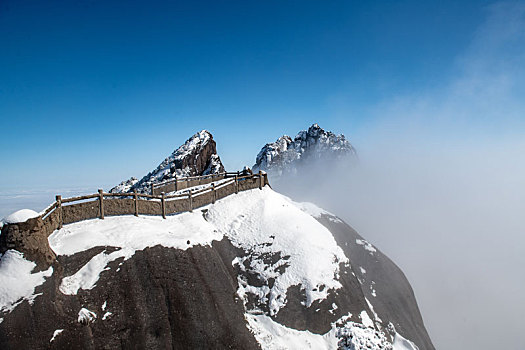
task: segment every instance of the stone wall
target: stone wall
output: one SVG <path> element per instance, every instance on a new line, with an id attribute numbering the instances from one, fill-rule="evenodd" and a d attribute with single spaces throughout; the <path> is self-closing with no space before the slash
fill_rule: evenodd
<path id="1" fill-rule="evenodd" d="M 10 249 L 16 249 L 22 252 L 31 260 L 35 261 L 39 268 L 43 269 L 50 265 L 56 258 L 48 243 L 47 237 L 62 225 L 100 217 L 100 200 L 96 198 L 83 202 L 58 206 L 43 219 L 39 217 L 20 223 L 3 225 L 0 237 L 0 253 Z M 191 199 L 191 210 L 207 205 L 237 192 L 259 188 L 261 179 L 257 176 L 252 177 L 239 179 L 237 183 L 233 182 L 220 186 L 216 186 L 215 193 L 210 190 L 193 195 Z M 104 197 L 103 202 L 104 216 L 135 215 L 135 198 Z M 162 216 L 162 202 L 158 199 L 137 199 L 137 214 Z M 165 199 L 164 203 L 166 215 L 190 211 L 190 197 L 181 197 L 174 199 Z M 209 183 L 219 178 L 223 180 L 224 176 L 186 181 L 178 183 L 193 186 Z M 262 186 L 269 184 L 266 176 L 262 176 Z"/>
<path id="2" fill-rule="evenodd" d="M 3 253 L 9 249 L 15 249 L 23 253 L 26 259 L 36 262 L 37 270 L 45 270 L 56 260 L 56 256 L 50 247 L 48 242 L 46 229 L 41 217 L 37 217 L 29 219 L 25 222 L 3 225 L 0 236 L 0 253 Z"/>
<path id="3" fill-rule="evenodd" d="M 110 199 L 104 199 L 104 216 L 127 215 L 134 215 L 135 211 L 134 199 L 128 198 L 119 198 L 113 197 Z"/>
<path id="4" fill-rule="evenodd" d="M 148 215 L 162 215 L 161 201 L 159 200 L 145 200 L 139 199 L 138 202 L 138 212 L 139 214 Z"/>
<path id="5" fill-rule="evenodd" d="M 62 205 L 63 219 L 63 224 L 67 224 L 84 220 L 97 218 L 101 216 L 100 215 L 99 200 L 95 199 L 86 202 L 67 205 Z"/>
<path id="6" fill-rule="evenodd" d="M 189 198 L 185 197 L 187 198 L 173 199 L 165 200 L 165 205 L 166 213 L 167 215 L 177 213 L 184 212 L 189 210 Z"/>
<path id="7" fill-rule="evenodd" d="M 226 175 L 222 174 L 223 175 L 215 175 L 207 177 L 202 177 L 193 179 L 185 180 L 178 180 L 166 183 L 166 184 L 154 187 L 153 194 L 155 195 L 159 195 L 163 192 L 167 193 L 192 187 L 207 184 L 224 179 Z"/>

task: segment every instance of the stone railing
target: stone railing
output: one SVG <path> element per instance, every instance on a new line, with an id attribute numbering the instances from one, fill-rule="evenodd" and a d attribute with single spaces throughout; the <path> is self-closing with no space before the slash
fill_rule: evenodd
<path id="1" fill-rule="evenodd" d="M 158 183 L 153 183 L 151 186 L 151 194 L 155 195 L 159 195 L 163 192 L 167 193 L 177 191 L 188 188 L 206 184 L 228 178 L 233 178 L 241 176 L 242 172 L 223 172 L 225 173 L 212 174 L 200 176 L 188 177 L 176 177 L 172 179 Z"/>
<path id="2" fill-rule="evenodd" d="M 211 185 L 198 189 L 189 187 L 187 191 L 179 194 L 167 195 L 162 191 L 160 195 L 139 193 L 105 193 L 100 189 L 97 194 L 68 198 L 64 199 L 58 195 L 55 202 L 48 207 L 41 215 L 21 223 L 11 223 L 3 225 L 0 237 L 0 253 L 13 248 L 23 253 L 25 257 L 35 262 L 38 270 L 46 269 L 56 260 L 56 256 L 50 247 L 47 239 L 49 235 L 66 224 L 97 218 L 103 219 L 107 216 L 130 215 L 158 215 L 164 218 L 170 214 L 192 211 L 196 208 L 213 203 L 217 200 L 238 192 L 257 188 L 262 189 L 265 185 L 269 185 L 266 173 L 260 173 L 242 176 L 238 173 L 225 173 L 213 178 Z M 186 181 L 189 184 L 203 184 L 209 179 L 200 179 L 194 178 Z M 172 185 L 160 183 L 158 187 L 164 189 Z M 218 183 L 214 183 L 219 180 L 225 180 Z M 186 183 L 184 179 L 180 183 Z"/>
<path id="3" fill-rule="evenodd" d="M 238 173 L 226 173 L 213 177 L 208 177 L 214 181 L 205 182 L 209 178 L 203 179 L 195 178 L 188 180 L 177 179 L 177 184 L 190 183 L 194 186 L 212 182 L 210 186 L 199 189 L 191 189 L 181 194 L 166 195 L 164 191 L 158 195 L 154 195 L 135 192 L 131 193 L 105 193 L 101 190 L 96 194 L 62 199 L 58 194 L 55 202 L 47 208 L 41 216 L 46 234 L 50 235 L 53 231 L 62 227 L 62 225 L 95 218 L 103 219 L 107 216 L 128 215 L 158 215 L 164 218 L 171 214 L 191 211 L 196 208 L 213 203 L 217 200 L 238 192 L 257 188 L 261 189 L 268 184 L 267 173 L 260 173 L 243 176 Z M 155 189 L 160 188 L 164 190 L 168 189 L 171 183 L 162 183 L 155 185 Z M 214 183 L 219 180 L 227 180 L 218 184 Z M 195 180 L 202 181 L 197 183 Z"/>

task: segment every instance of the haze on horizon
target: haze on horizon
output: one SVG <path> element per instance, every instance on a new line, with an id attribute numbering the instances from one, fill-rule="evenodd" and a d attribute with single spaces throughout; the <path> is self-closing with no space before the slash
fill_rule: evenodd
<path id="1" fill-rule="evenodd" d="M 131 176 L 142 177 L 197 130 L 208 129 L 213 133 L 221 157 L 228 171 L 253 164 L 260 147 L 284 134 L 293 135 L 317 121 L 323 129 L 346 134 L 361 158 L 357 166 L 339 168 L 344 175 L 311 172 L 316 179 L 327 178 L 315 188 L 299 183 L 289 191 L 295 198 L 313 200 L 344 219 L 400 266 L 412 284 L 432 340 L 437 349 L 520 349 L 525 276 L 520 269 L 524 265 L 525 155 L 525 2 L 473 1 L 429 3 L 425 2 L 336 2 L 329 7 L 324 3 L 269 2 L 262 4 L 232 3 L 228 8 L 211 3 L 198 7 L 190 4 L 89 2 L 46 5 L 29 2 L 6 1 L 0 4 L 0 37 L 4 53 L 0 58 L 0 118 L 2 122 L 0 192 L 3 213 L 17 205 L 42 209 L 59 191 L 64 194 L 108 188 Z"/>

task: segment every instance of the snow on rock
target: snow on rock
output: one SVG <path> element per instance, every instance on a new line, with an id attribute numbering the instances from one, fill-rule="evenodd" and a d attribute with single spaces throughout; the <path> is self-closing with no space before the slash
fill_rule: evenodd
<path id="1" fill-rule="evenodd" d="M 214 226 L 205 221 L 200 210 L 196 210 L 192 213 L 187 212 L 163 218 L 159 216 L 122 216 L 108 217 L 103 220 L 96 219 L 83 221 L 66 225 L 61 229 L 54 232 L 49 238 L 50 246 L 57 255 L 70 255 L 99 246 L 110 246 L 120 248 L 129 248 L 135 251 L 159 245 L 171 248 L 186 249 L 196 245 L 208 245 L 214 240 L 222 240 L 222 235 L 214 231 Z M 186 242 L 190 240 L 190 245 Z"/>
<path id="2" fill-rule="evenodd" d="M 103 321 L 110 317 L 110 316 L 114 314 L 110 312 L 106 312 L 103 316 L 102 319 Z"/>
<path id="3" fill-rule="evenodd" d="M 405 338 L 398 333 L 396 331 L 394 338 L 393 346 L 393 350 L 419 350 L 419 348 L 411 341 Z"/>
<path id="4" fill-rule="evenodd" d="M 239 280 L 239 295 L 243 296 L 247 293 L 256 294 L 274 315 L 286 304 L 286 292 L 290 286 L 300 286 L 306 293 L 305 305 L 309 307 L 314 301 L 326 298 L 329 291 L 340 288 L 341 284 L 337 281 L 340 263 L 349 263 L 347 258 L 329 231 L 319 222 L 296 206 L 291 200 L 275 192 L 268 187 L 243 192 L 220 200 L 213 205 L 205 206 L 208 210 L 205 218 L 200 210 L 162 218 L 153 216 L 129 216 L 109 217 L 104 220 L 93 219 L 67 225 L 49 236 L 50 247 L 59 255 L 70 255 L 98 246 L 113 246 L 121 249 L 111 253 L 102 252 L 95 256 L 74 274 L 63 279 L 60 289 L 64 294 L 76 294 L 79 289 L 90 289 L 95 286 L 101 272 L 107 268 L 108 263 L 119 258 L 128 259 L 138 250 L 157 245 L 185 250 L 194 245 L 208 245 L 227 236 L 234 245 L 246 251 L 250 258 L 250 269 L 267 283 L 260 287 L 248 286 L 247 281 Z M 277 255 L 281 258 L 271 266 L 265 263 L 265 256 L 270 254 Z M 270 278 L 275 279 L 273 286 L 269 289 L 268 282 Z"/>
<path id="5" fill-rule="evenodd" d="M 286 303 L 286 292 L 290 286 L 300 286 L 306 295 L 305 305 L 309 307 L 314 301 L 325 299 L 329 291 L 340 288 L 341 284 L 337 281 L 340 263 L 348 263 L 348 259 L 331 234 L 322 224 L 296 206 L 292 201 L 265 186 L 262 190 L 251 190 L 227 198 L 210 207 L 206 219 L 211 223 L 235 245 L 248 253 L 249 258 L 250 272 L 257 274 L 260 280 L 265 282 L 263 286 L 249 286 L 246 280 L 240 279 L 238 293 L 243 298 L 247 292 L 256 295 L 262 303 L 268 305 L 271 315 L 276 314 Z M 268 255 L 281 257 L 274 264 L 266 263 Z M 273 287 L 269 287 L 268 279 L 274 279 Z M 244 264 L 240 263 L 239 267 L 243 270 Z"/>
<path id="6" fill-rule="evenodd" d="M 286 135 L 280 137 L 275 142 L 266 144 L 261 150 L 256 158 L 256 163 L 253 167 L 254 171 L 265 170 L 279 175 L 285 172 L 296 172 L 296 165 L 302 161 L 309 158 L 320 159 L 327 156 L 333 156 L 337 157 L 345 155 L 355 155 L 355 150 L 348 140 L 347 141 L 344 135 L 336 135 L 332 132 L 323 130 L 318 124 L 314 124 L 307 130 L 300 131 L 293 139 Z"/>
<path id="7" fill-rule="evenodd" d="M 363 246 L 365 250 L 367 250 L 372 256 L 373 254 L 373 253 L 377 252 L 377 250 L 372 244 L 367 241 L 363 239 L 356 239 L 356 243 Z"/>
<path id="8" fill-rule="evenodd" d="M 47 277 L 51 276 L 53 272 L 53 268 L 51 267 L 45 271 L 31 273 L 36 266 L 34 262 L 24 259 L 23 254 L 15 250 L 8 250 L 0 257 L 0 312 L 10 312 L 20 303 L 24 300 L 32 301 L 40 294 L 34 295 L 35 288 L 43 283 Z"/>
<path id="9" fill-rule="evenodd" d="M 202 130 L 191 137 L 182 145 L 178 148 L 155 169 L 139 180 L 132 178 L 119 184 L 109 191 L 113 193 L 118 193 L 129 192 L 135 189 L 139 192 L 145 193 L 149 193 L 152 184 L 180 177 L 214 174 L 224 172 L 224 167 L 216 151 L 216 145 L 210 132 L 206 130 Z"/>
<path id="10" fill-rule="evenodd" d="M 363 310 L 360 314 L 360 317 L 364 326 L 374 328 L 374 324 L 372 320 L 370 318 L 367 312 Z"/>
<path id="11" fill-rule="evenodd" d="M 28 209 L 21 209 L 11 214 L 2 220 L 4 223 L 9 224 L 14 224 L 24 222 L 32 218 L 37 218 L 40 214 L 32 210 Z"/>
<path id="12" fill-rule="evenodd" d="M 134 255 L 135 250 L 130 248 L 125 248 L 108 254 L 102 252 L 94 256 L 91 260 L 72 276 L 64 277 L 59 288 L 62 293 L 68 295 L 76 295 L 79 289 L 88 290 L 94 288 L 101 272 L 107 269 L 107 265 L 111 262 L 119 258 L 127 259 Z"/>
<path id="13" fill-rule="evenodd" d="M 54 341 L 57 336 L 62 333 L 64 329 L 58 329 L 56 330 L 55 330 L 51 339 L 50 338 L 50 343 Z"/>
<path id="14" fill-rule="evenodd" d="M 153 216 L 143 216 L 139 217 L 129 216 L 108 217 L 104 220 L 88 220 L 67 225 L 60 230 L 55 231 L 49 238 L 50 246 L 57 255 L 71 255 L 98 246 L 109 246 L 116 247 L 121 249 L 111 253 L 102 252 L 94 256 L 90 261 L 71 276 L 64 277 L 60 286 L 60 291 L 65 294 L 70 295 L 76 294 L 79 289 L 91 289 L 95 286 L 101 272 L 106 270 L 109 263 L 120 258 L 126 260 L 133 256 L 135 251 L 158 245 L 173 248 L 186 249 L 195 245 L 208 245 L 214 240 L 222 240 L 222 235 L 217 232 L 212 225 L 203 220 L 201 211 L 170 216 L 165 219 Z"/>
<path id="15" fill-rule="evenodd" d="M 95 321 L 97 317 L 96 313 L 93 312 L 85 308 L 82 308 L 79 312 L 77 321 L 80 323 L 84 324 L 88 324 L 93 322 Z"/>
<path id="16" fill-rule="evenodd" d="M 289 328 L 278 323 L 266 315 L 255 315 L 247 313 L 245 317 L 247 321 L 247 325 L 261 346 L 262 350 L 307 349 L 376 350 L 392 350 L 392 345 L 387 339 L 384 333 L 358 323 L 348 321 L 352 315 L 344 316 L 332 324 L 332 329 L 323 335 L 311 333 L 307 330 L 301 331 Z M 404 348 L 394 349 L 397 350 L 405 350 Z"/>
<path id="17" fill-rule="evenodd" d="M 324 335 L 315 334 L 308 331 L 301 331 L 289 328 L 274 321 L 269 317 L 265 315 L 260 315 L 244 314 L 248 323 L 248 327 L 254 335 L 263 350 L 292 349 L 337 349 L 337 340 L 335 336 L 335 332 L 331 331 Z"/>
<path id="18" fill-rule="evenodd" d="M 119 184 L 111 189 L 109 192 L 112 193 L 126 193 L 130 192 L 132 188 L 138 181 L 138 179 L 134 177 L 131 177 L 130 179 L 123 181 Z"/>

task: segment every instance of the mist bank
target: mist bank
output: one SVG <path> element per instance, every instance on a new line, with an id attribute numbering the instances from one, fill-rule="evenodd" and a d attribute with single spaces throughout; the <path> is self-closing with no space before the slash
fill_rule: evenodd
<path id="1" fill-rule="evenodd" d="M 439 136 L 423 130 L 413 133 L 371 134 L 367 142 L 358 147 L 359 161 L 350 159 L 335 161 L 335 166 L 328 166 L 330 160 L 312 164 L 300 172 L 300 176 L 294 176 L 271 182 L 275 188 L 297 200 L 314 202 L 344 219 L 368 240 L 377 246 L 401 267 L 412 284 L 430 335 L 437 348 L 450 349 L 476 348 L 481 349 L 505 348 L 518 350 L 521 320 L 525 307 L 521 297 L 525 287 L 525 276 L 520 269 L 525 263 L 524 251 L 525 245 L 525 165 L 523 158 L 525 143 L 519 138 L 495 138 L 486 137 L 458 139 L 439 142 Z"/>

